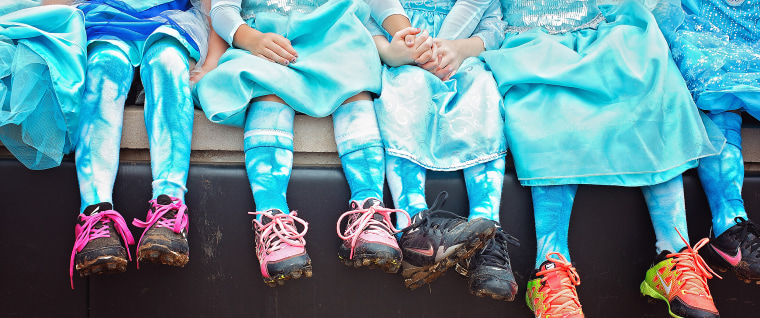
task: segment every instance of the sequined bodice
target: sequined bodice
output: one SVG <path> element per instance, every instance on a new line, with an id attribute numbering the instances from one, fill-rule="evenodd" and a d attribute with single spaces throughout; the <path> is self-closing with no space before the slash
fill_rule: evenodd
<path id="1" fill-rule="evenodd" d="M 241 14 L 244 20 L 254 17 L 256 13 L 267 12 L 275 12 L 284 15 L 288 15 L 292 12 L 310 13 L 329 0 L 243 0 L 241 5 L 242 9 Z"/>
<path id="2" fill-rule="evenodd" d="M 504 21 L 508 23 L 509 27 L 508 32 L 520 32 L 529 29 L 539 27 L 546 29 L 550 33 L 561 33 L 573 31 L 585 28 L 594 27 L 605 19 L 603 18 L 595 0 L 501 0 L 504 13 Z"/>
<path id="3" fill-rule="evenodd" d="M 707 19 L 724 33 L 729 35 L 732 39 L 737 38 L 741 38 L 746 41 L 753 42 L 760 40 L 760 0 L 703 0 L 700 16 Z"/>

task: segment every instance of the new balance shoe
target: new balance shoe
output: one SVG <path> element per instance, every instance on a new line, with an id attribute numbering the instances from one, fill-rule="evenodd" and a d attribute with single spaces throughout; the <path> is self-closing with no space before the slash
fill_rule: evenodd
<path id="1" fill-rule="evenodd" d="M 580 285 L 580 278 L 572 264 L 566 260 L 566 258 L 559 253 L 553 252 L 546 255 L 547 261 L 543 262 L 540 267 L 530 275 L 535 278 L 529 281 L 527 285 L 526 299 L 528 306 L 533 312 L 536 318 L 579 318 L 584 317 L 578 295 L 575 286 Z"/>
<path id="2" fill-rule="evenodd" d="M 512 244 L 519 247 L 517 239 L 505 232 L 497 223 L 496 235 L 492 239 L 488 241 L 484 248 L 469 259 L 461 261 L 456 265 L 456 270 L 461 274 L 468 277 L 470 293 L 479 297 L 490 297 L 494 299 L 501 300 L 510 301 L 514 300 L 518 287 L 514 277 L 508 252 L 507 244 Z"/>
<path id="3" fill-rule="evenodd" d="M 751 221 L 738 216 L 735 220 L 736 224 L 717 237 L 715 237 L 711 230 L 709 239 L 710 243 L 708 248 L 703 249 L 703 254 L 708 262 L 712 267 L 722 271 L 732 270 L 738 278 L 748 283 L 753 282 L 760 284 L 760 225 Z"/>
<path id="4" fill-rule="evenodd" d="M 304 237 L 308 229 L 308 223 L 297 217 L 295 211 L 287 214 L 275 209 L 262 212 L 248 212 L 254 215 L 261 215 L 261 221 L 253 219 L 253 229 L 256 235 L 256 251 L 260 266 L 263 280 L 269 286 L 283 285 L 285 281 L 302 277 L 312 277 L 311 261 L 305 249 L 305 241 Z M 296 222 L 303 226 L 303 231 L 299 232 L 296 227 Z"/>
<path id="5" fill-rule="evenodd" d="M 672 253 L 668 251 L 664 251 L 657 256 L 652 267 L 646 273 L 645 280 L 640 284 L 641 294 L 668 302 L 669 316 L 683 318 L 716 318 L 720 316 L 713 302 L 713 298 L 707 284 L 707 279 L 712 278 L 715 273 L 710 269 L 697 251 L 709 241 L 706 237 L 696 244 L 693 249 L 688 245 L 678 253 Z"/>
<path id="6" fill-rule="evenodd" d="M 467 259 L 483 248 L 487 241 L 494 237 L 496 228 L 492 221 L 481 218 L 470 221 L 451 212 L 445 211 L 439 209 L 445 202 L 448 196 L 446 192 L 441 192 L 432 207 L 417 214 L 413 217 L 409 226 L 402 230 L 402 235 L 399 241 L 403 254 L 402 269 L 402 275 L 405 279 L 406 288 L 414 289 L 431 282 L 445 273 L 447 269 L 453 266 L 462 260 Z"/>
<path id="7" fill-rule="evenodd" d="M 393 225 L 391 219 L 391 213 L 404 215 L 409 219 L 408 214 L 402 210 L 387 209 L 379 199 L 369 198 L 361 202 L 351 201 L 351 210 L 345 213 L 337 220 L 337 234 L 343 241 L 339 248 L 338 256 L 345 265 L 357 267 L 366 266 L 373 268 L 378 267 L 389 274 L 398 272 L 402 258 L 402 254 L 394 234 L 400 232 Z M 349 219 L 345 230 L 341 233 L 340 226 L 342 219 L 347 215 Z"/>
<path id="8" fill-rule="evenodd" d="M 75 266 L 81 277 L 93 274 L 107 274 L 125 272 L 127 264 L 127 259 L 131 260 L 131 256 L 124 244 L 134 244 L 134 240 L 123 218 L 118 212 L 114 211 L 111 203 L 103 202 L 85 208 L 84 213 L 78 216 L 78 222 L 75 228 L 75 243 L 72 251 L 70 263 L 70 278 L 73 289 L 73 273 Z"/>
<path id="9" fill-rule="evenodd" d="M 132 223 L 137 227 L 145 229 L 138 243 L 137 249 L 138 259 L 138 269 L 140 260 L 156 264 L 162 264 L 182 267 L 186 265 L 189 259 L 189 246 L 187 238 L 189 223 L 187 212 L 187 206 L 183 204 L 182 200 L 162 194 L 155 199 L 149 201 L 150 207 L 145 221 L 134 219 Z"/>

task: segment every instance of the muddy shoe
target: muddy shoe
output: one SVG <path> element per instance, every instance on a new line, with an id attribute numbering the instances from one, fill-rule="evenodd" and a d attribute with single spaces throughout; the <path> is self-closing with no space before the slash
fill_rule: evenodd
<path id="1" fill-rule="evenodd" d="M 181 200 L 161 194 L 156 199 L 149 201 L 151 207 L 148 212 L 146 221 L 134 219 L 132 223 L 137 227 L 145 229 L 137 246 L 138 260 L 138 269 L 140 260 L 158 264 L 162 264 L 182 267 L 186 265 L 189 259 L 189 247 L 187 237 L 189 226 L 187 211 L 187 206 L 183 204 Z"/>
<path id="2" fill-rule="evenodd" d="M 394 273 L 398 272 L 402 258 L 402 254 L 394 234 L 398 232 L 391 222 L 391 214 L 394 213 L 408 216 L 405 211 L 385 208 L 382 202 L 375 198 L 369 198 L 360 203 L 356 201 L 351 202 L 351 210 L 343 214 L 338 220 L 337 227 L 338 235 L 343 241 L 339 248 L 338 255 L 345 265 L 356 267 L 366 266 L 370 268 L 379 268 L 388 273 Z M 345 230 L 341 233 L 340 228 L 341 220 L 345 217 L 349 218 Z"/>
<path id="3" fill-rule="evenodd" d="M 305 241 L 304 237 L 308 229 L 308 223 L 297 217 L 295 211 L 288 214 L 276 209 L 260 212 L 252 212 L 248 214 L 261 215 L 261 221 L 253 219 L 253 229 L 256 235 L 256 251 L 259 262 L 263 280 L 268 286 L 273 287 L 279 285 L 283 285 L 285 281 L 302 277 L 312 277 L 311 261 L 305 249 Z M 304 229 L 300 233 L 296 227 L 296 222 L 300 223 Z"/>
<path id="4" fill-rule="evenodd" d="M 125 272 L 127 263 L 127 258 L 131 259 L 128 249 L 125 249 L 124 242 L 128 244 L 134 244 L 134 240 L 123 218 L 118 212 L 114 211 L 111 203 L 104 202 L 86 207 L 84 212 L 78 216 L 78 223 L 75 227 L 75 244 L 72 252 L 70 266 L 70 277 L 72 277 L 75 266 L 81 277 L 93 274 L 105 274 Z"/>
<path id="5" fill-rule="evenodd" d="M 730 270 L 735 273 L 737 277 L 747 283 L 753 282 L 760 285 L 760 225 L 751 221 L 738 216 L 735 220 L 736 224 L 717 237 L 715 237 L 711 230 L 708 248 L 703 249 L 705 255 L 705 259 L 711 267 L 724 271 Z"/>
<path id="6" fill-rule="evenodd" d="M 492 221 L 481 218 L 470 221 L 454 213 L 438 209 L 444 204 L 447 197 L 447 192 L 441 192 L 432 207 L 417 214 L 412 219 L 412 224 L 403 230 L 399 243 L 403 251 L 402 272 L 407 288 L 414 289 L 432 281 L 442 275 L 459 261 L 470 258 L 478 251 L 483 248 L 487 241 L 494 237 L 496 228 Z"/>
<path id="7" fill-rule="evenodd" d="M 464 261 L 460 261 L 456 267 L 457 272 L 469 278 L 470 293 L 479 297 L 488 297 L 499 300 L 510 301 L 514 300 L 518 287 L 514 277 L 508 252 L 507 245 L 510 244 L 519 246 L 517 239 L 505 232 L 497 223 L 496 235 L 492 239 L 488 241 L 485 247 L 471 258 Z"/>

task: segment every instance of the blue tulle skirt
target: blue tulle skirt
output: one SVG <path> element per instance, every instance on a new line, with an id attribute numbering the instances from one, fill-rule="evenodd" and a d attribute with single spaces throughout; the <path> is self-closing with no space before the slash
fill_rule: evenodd
<path id="1" fill-rule="evenodd" d="M 297 62 L 286 66 L 267 61 L 240 49 L 229 49 L 220 59 L 218 67 L 204 76 L 196 85 L 194 92 L 207 117 L 213 122 L 242 127 L 251 98 L 274 94 L 281 98 L 295 110 L 314 117 L 328 116 L 347 99 L 363 91 L 380 93 L 381 64 L 375 45 L 370 35 L 361 22 L 369 17 L 368 7 L 364 2 L 355 0 L 332 0 L 308 14 L 294 12 L 289 16 L 266 12 L 256 14 L 255 19 L 247 20 L 248 24 L 259 31 L 277 33 L 288 38 L 299 56 Z"/>
<path id="2" fill-rule="evenodd" d="M 44 169 L 58 166 L 64 154 L 68 153 L 77 142 L 78 116 L 84 78 L 86 58 L 86 40 L 82 13 L 74 8 L 63 6 L 44 6 L 20 10 L 0 16 L 0 141 L 24 164 L 31 169 Z"/>
<path id="3" fill-rule="evenodd" d="M 504 97 L 506 123 L 505 130 L 520 182 L 524 185 L 589 184 L 635 186 L 653 185 L 669 180 L 697 164 L 697 159 L 719 153 L 725 141 L 717 127 L 698 111 L 676 66 L 670 58 L 668 46 L 650 12 L 638 2 L 628 1 L 605 12 L 607 22 L 600 23 L 597 29 L 586 29 L 564 34 L 550 35 L 540 29 L 535 29 L 507 37 L 500 50 L 484 52 L 481 57 L 491 69 Z"/>
<path id="4" fill-rule="evenodd" d="M 194 7 L 190 0 L 141 1 L 131 0 L 90 0 L 85 2 L 77 3 L 76 7 L 84 11 L 88 43 L 107 42 L 117 46 L 127 54 L 134 66 L 139 66 L 145 51 L 151 44 L 164 37 L 170 37 L 176 39 L 188 52 L 191 57 L 201 66 L 208 49 L 208 40 L 209 28 L 207 19 L 201 8 Z"/>
<path id="5" fill-rule="evenodd" d="M 699 16 L 685 13 L 681 6 L 673 3 L 661 2 L 653 12 L 671 47 L 673 57 L 685 79 L 698 107 L 704 110 L 717 113 L 734 110 L 745 110 L 755 117 L 760 119 L 760 43 L 757 38 L 759 26 L 755 24 L 753 32 L 745 32 L 731 36 L 724 31 L 725 27 L 719 27 Z M 745 10 L 754 10 L 754 18 L 756 23 L 760 8 L 755 1 L 754 8 L 745 8 Z M 752 28 L 753 21 L 742 21 L 745 26 Z M 752 1 L 746 1 L 742 6 L 750 6 Z M 753 19 L 746 12 L 745 18 Z M 735 11 L 728 9 L 727 15 Z M 741 20 L 741 16 L 735 17 Z"/>

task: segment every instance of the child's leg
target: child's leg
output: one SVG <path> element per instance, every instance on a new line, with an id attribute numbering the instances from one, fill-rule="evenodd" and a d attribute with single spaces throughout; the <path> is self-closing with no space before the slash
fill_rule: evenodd
<path id="1" fill-rule="evenodd" d="M 535 268 L 539 268 L 542 263 L 546 260 L 548 252 L 557 252 L 563 255 L 570 263 L 570 257 L 568 243 L 568 235 L 570 219 L 572 207 L 577 189 L 577 185 L 560 185 L 556 186 L 537 186 L 531 187 L 533 200 L 537 242 L 537 254 Z"/>
<path id="2" fill-rule="evenodd" d="M 748 219 L 741 194 L 744 177 L 744 167 L 742 153 L 740 132 L 742 120 L 740 115 L 732 112 L 725 112 L 716 114 L 707 114 L 720 129 L 728 141 L 719 155 L 701 158 L 697 170 L 708 200 L 713 216 L 713 232 L 716 237 L 732 226 L 736 225 L 735 218 L 740 217 Z"/>
<path id="3" fill-rule="evenodd" d="M 657 241 L 656 248 L 658 254 L 665 250 L 673 252 L 679 252 L 682 248 L 686 246 L 679 236 L 676 228 L 688 243 L 688 235 L 685 210 L 684 194 L 682 176 L 679 176 L 668 181 L 654 185 L 641 187 L 645 199 L 649 210 Z"/>
<path id="4" fill-rule="evenodd" d="M 408 212 L 411 217 L 428 208 L 425 197 L 426 174 L 427 170 L 419 165 L 407 159 L 390 155 L 386 155 L 386 159 L 387 177 L 389 186 L 395 206 Z"/>
<path id="5" fill-rule="evenodd" d="M 79 183 L 82 206 L 80 212 L 84 211 L 85 207 L 102 202 L 112 202 L 112 192 L 117 170 L 122 129 L 124 104 L 129 89 L 132 81 L 134 70 L 127 55 L 115 46 L 108 44 L 100 44 L 91 48 L 88 56 L 86 81 L 81 106 L 79 141 L 75 149 L 76 166 Z"/>
<path id="6" fill-rule="evenodd" d="M 495 160 L 464 169 L 464 176 L 466 184 L 470 206 L 469 220 L 480 218 L 484 218 L 499 222 L 499 212 L 505 169 L 505 157 L 501 157 Z"/>
<path id="7" fill-rule="evenodd" d="M 382 189 L 384 181 L 385 166 L 384 159 L 384 151 L 372 100 L 359 100 L 341 105 L 333 114 L 335 138 L 343 169 L 351 191 L 351 201 L 363 202 L 366 198 L 373 198 L 382 199 Z"/>
<path id="8" fill-rule="evenodd" d="M 194 110 L 189 88 L 189 67 L 188 54 L 184 48 L 173 39 L 165 38 L 151 45 L 146 51 L 141 69 L 141 77 L 145 90 L 145 122 L 150 145 L 151 164 L 153 177 L 153 199 L 157 198 L 161 193 L 183 200 L 186 190 L 186 183 L 189 167 Z"/>
<path id="9" fill-rule="evenodd" d="M 258 101 L 251 104 L 246 117 L 244 139 L 246 168 L 256 206 L 256 211 L 266 211 L 274 208 L 288 214 L 289 210 L 286 199 L 286 192 L 292 168 L 293 156 L 293 124 L 295 113 L 292 108 L 282 103 L 266 101 Z M 257 215 L 257 219 L 261 220 L 261 215 Z"/>

